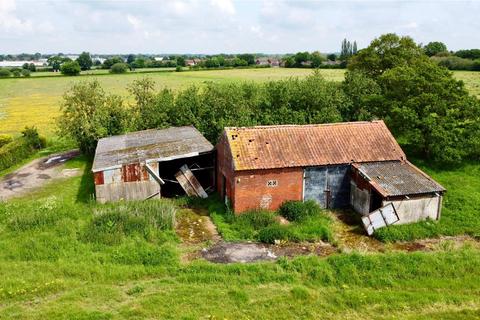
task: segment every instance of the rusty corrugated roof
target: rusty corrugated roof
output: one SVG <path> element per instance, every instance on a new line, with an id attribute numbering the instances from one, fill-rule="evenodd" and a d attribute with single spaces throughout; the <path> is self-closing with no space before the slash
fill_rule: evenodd
<path id="1" fill-rule="evenodd" d="M 386 162 L 379 162 L 354 164 L 354 167 L 360 171 L 369 181 L 370 185 L 384 197 L 423 194 L 438 192 L 445 192 L 444 188 L 425 173 L 407 161 L 390 161 Z"/>
<path id="2" fill-rule="evenodd" d="M 355 122 L 313 125 L 284 125 L 229 128 L 225 128 L 225 134 L 231 150 L 235 170 L 265 169 L 291 167 L 300 167 L 361 162 L 396 160 L 405 159 L 405 155 L 383 121 L 373 121 L 371 122 Z"/>
<path id="3" fill-rule="evenodd" d="M 215 148 L 197 129 L 192 126 L 185 126 L 183 127 L 173 127 L 159 130 L 153 129 L 129 133 L 122 135 L 113 136 L 100 139 L 97 146 L 94 160 L 92 170 L 94 172 L 121 167 L 122 165 L 136 163 L 143 163 L 148 160 L 155 159 L 159 161 L 165 161 L 170 159 L 188 157 L 211 151 Z"/>

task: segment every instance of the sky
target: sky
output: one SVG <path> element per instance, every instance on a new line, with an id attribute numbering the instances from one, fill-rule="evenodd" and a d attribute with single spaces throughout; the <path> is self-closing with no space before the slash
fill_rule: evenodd
<path id="1" fill-rule="evenodd" d="M 366 1 L 352 0 L 348 1 L 242 0 L 167 0 L 159 1 L 55 0 L 46 1 L 38 0 L 0 0 L 0 53 L 78 53 L 85 50 L 94 53 L 203 53 L 207 54 L 220 53 L 258 52 L 269 53 L 288 53 L 302 51 L 339 52 L 342 39 L 356 40 L 359 48 L 367 47 L 371 40 L 385 33 L 394 32 L 401 35 L 409 35 L 419 43 L 442 40 L 450 50 L 480 47 L 480 1 Z"/>

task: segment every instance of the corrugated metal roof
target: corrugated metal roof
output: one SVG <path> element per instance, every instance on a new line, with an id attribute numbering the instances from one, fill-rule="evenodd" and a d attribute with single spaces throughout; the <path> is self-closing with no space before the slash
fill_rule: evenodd
<path id="1" fill-rule="evenodd" d="M 151 159 L 158 159 L 167 160 L 170 158 L 178 158 L 187 157 L 211 151 L 215 148 L 197 129 L 192 126 L 186 126 L 184 127 L 174 127 L 158 130 L 154 129 L 134 132 L 123 135 L 114 136 L 105 138 L 99 140 L 96 151 L 92 169 L 93 172 L 101 171 L 110 168 L 117 168 L 123 165 L 133 163 L 141 163 Z"/>
<path id="2" fill-rule="evenodd" d="M 267 169 L 276 168 L 313 166 L 335 164 L 344 164 L 356 162 L 367 162 L 405 159 L 405 155 L 383 121 L 374 121 L 370 122 L 355 122 L 313 125 L 293 125 L 261 126 L 245 128 L 226 128 L 225 133 L 232 155 L 235 170 Z"/>
<path id="3" fill-rule="evenodd" d="M 388 162 L 381 162 L 354 164 L 353 166 L 356 168 L 368 179 L 370 184 L 384 197 L 393 196 L 398 196 L 422 194 L 438 192 L 442 192 L 446 191 L 443 187 L 422 171 L 407 161 L 403 162 L 397 161 L 390 161 Z"/>

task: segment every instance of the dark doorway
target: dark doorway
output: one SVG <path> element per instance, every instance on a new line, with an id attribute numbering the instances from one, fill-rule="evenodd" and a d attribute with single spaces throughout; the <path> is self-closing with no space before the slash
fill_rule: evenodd
<path id="1" fill-rule="evenodd" d="M 183 165 L 187 165 L 204 189 L 208 193 L 214 190 L 214 176 L 215 172 L 214 165 L 214 156 L 210 153 L 192 157 L 159 162 L 159 176 L 164 180 L 165 184 L 161 186 L 161 197 L 172 197 L 185 195 L 185 192 L 176 179 L 175 175 Z"/>

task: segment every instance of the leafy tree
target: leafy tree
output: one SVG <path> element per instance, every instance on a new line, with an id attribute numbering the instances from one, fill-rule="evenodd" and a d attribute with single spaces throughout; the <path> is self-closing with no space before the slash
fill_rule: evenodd
<path id="1" fill-rule="evenodd" d="M 433 56 L 434 56 L 441 52 L 445 52 L 447 51 L 447 47 L 444 43 L 436 41 L 434 42 L 429 42 L 424 48 L 425 54 L 430 57 Z"/>
<path id="2" fill-rule="evenodd" d="M 184 67 L 186 65 L 185 62 L 185 58 L 181 56 L 178 56 L 176 59 L 177 66 Z"/>
<path id="3" fill-rule="evenodd" d="M 129 68 L 127 64 L 123 63 L 116 63 L 110 67 L 110 73 L 116 74 L 120 74 L 125 73 L 127 72 Z"/>
<path id="4" fill-rule="evenodd" d="M 455 55 L 462 58 L 475 60 L 476 59 L 480 59 L 480 49 L 472 49 L 468 50 L 460 50 L 456 52 L 455 51 Z"/>
<path id="5" fill-rule="evenodd" d="M 75 76 L 79 75 L 81 70 L 80 66 L 77 61 L 69 61 L 62 64 L 60 70 L 62 74 L 70 76 Z"/>
<path id="6" fill-rule="evenodd" d="M 81 70 L 88 70 L 92 67 L 93 63 L 90 53 L 86 52 L 82 52 L 76 60 L 80 66 Z"/>
<path id="7" fill-rule="evenodd" d="M 115 56 L 116 57 L 107 58 L 103 63 L 103 68 L 106 69 L 110 69 L 114 64 L 119 63 L 124 63 L 124 61 L 121 57 Z"/>
<path id="8" fill-rule="evenodd" d="M 397 138 L 407 145 L 409 150 L 416 152 L 430 159 L 446 162 L 457 162 L 466 157 L 473 157 L 477 151 L 470 148 L 472 141 L 480 141 L 480 131 L 475 131 L 480 115 L 479 99 L 469 96 L 461 81 L 457 81 L 447 69 L 440 67 L 423 53 L 423 49 L 414 42 L 411 38 L 398 36 L 394 34 L 388 34 L 373 40 L 369 47 L 361 51 L 354 57 L 349 65 L 349 73 L 361 72 L 363 76 L 377 83 L 381 93 L 376 90 L 372 92 L 360 90 L 353 94 L 346 91 L 349 96 L 355 98 L 354 105 L 364 104 L 370 116 L 384 119 Z M 352 75 L 347 75 L 345 86 L 352 86 L 348 81 Z"/>
<path id="9" fill-rule="evenodd" d="M 133 63 L 131 63 L 131 65 L 133 68 L 137 68 L 142 69 L 140 68 L 145 68 L 146 60 L 142 57 L 137 57 Z"/>
<path id="10" fill-rule="evenodd" d="M 21 69 L 17 68 L 13 68 L 10 70 L 13 76 L 16 77 L 20 77 L 21 75 Z"/>
<path id="11" fill-rule="evenodd" d="M 321 66 L 323 61 L 327 60 L 326 59 L 320 52 L 316 51 L 310 55 L 311 65 L 313 68 L 317 68 Z"/>
<path id="12" fill-rule="evenodd" d="M 205 61 L 205 66 L 208 68 L 216 68 L 220 67 L 220 64 L 217 58 L 215 57 L 211 58 L 210 58 L 206 60 Z"/>
<path id="13" fill-rule="evenodd" d="M 310 61 L 310 53 L 308 52 L 299 52 L 295 54 L 294 58 L 296 67 L 302 67 L 304 62 Z"/>
<path id="14" fill-rule="evenodd" d="M 345 38 L 342 42 L 340 56 L 339 55 L 340 60 L 346 60 L 353 55 L 353 49 L 351 43 Z"/>
<path id="15" fill-rule="evenodd" d="M 328 54 L 327 57 L 328 60 L 332 61 L 336 61 L 337 56 L 335 55 L 337 54 L 331 53 L 333 54 Z"/>
<path id="16" fill-rule="evenodd" d="M 255 63 L 255 55 L 251 54 L 241 54 L 236 56 L 239 57 L 237 58 L 247 61 L 248 65 L 254 65 Z"/>
<path id="17" fill-rule="evenodd" d="M 248 62 L 244 60 L 237 57 L 235 57 L 232 62 L 232 65 L 235 67 L 248 66 Z"/>
<path id="18" fill-rule="evenodd" d="M 160 128 L 168 126 L 168 120 L 169 114 L 175 110 L 174 105 L 174 97 L 173 92 L 169 89 L 165 89 L 156 95 L 155 90 L 155 82 L 150 78 L 142 78 L 144 79 L 135 80 L 127 88 L 127 89 L 134 99 L 135 103 L 131 110 L 134 110 L 136 116 L 134 125 L 137 131 L 152 128 Z"/>
<path id="19" fill-rule="evenodd" d="M 61 66 L 64 62 L 68 62 L 72 60 L 70 59 L 59 55 L 57 56 L 52 56 L 47 59 L 47 62 L 49 66 L 51 66 L 53 71 L 55 72 L 60 71 Z"/>
<path id="20" fill-rule="evenodd" d="M 77 83 L 64 94 L 60 109 L 62 114 L 58 119 L 57 124 L 60 135 L 72 137 L 77 143 L 82 152 L 90 155 L 94 154 L 97 142 L 100 138 L 125 132 L 128 126 L 129 114 L 127 110 L 124 106 L 121 97 L 114 95 L 109 95 L 104 92 L 97 80 L 94 81 Z"/>
<path id="21" fill-rule="evenodd" d="M 385 34 L 378 38 L 373 40 L 367 48 L 360 51 L 350 60 L 348 67 L 351 70 L 362 70 L 369 76 L 376 78 L 378 77 L 387 70 L 400 65 L 409 65 L 419 59 L 424 59 L 428 58 L 424 54 L 422 48 L 415 43 L 410 37 L 400 37 L 395 34 Z"/>
<path id="22" fill-rule="evenodd" d="M 126 63 L 129 64 L 133 63 L 134 62 L 136 57 L 135 56 L 134 54 L 129 54 L 127 58 L 127 59 Z"/>

